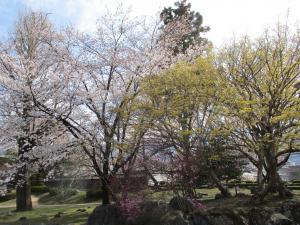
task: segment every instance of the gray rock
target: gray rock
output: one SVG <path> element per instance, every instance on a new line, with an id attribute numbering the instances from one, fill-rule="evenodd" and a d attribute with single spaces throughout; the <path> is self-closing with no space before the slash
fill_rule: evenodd
<path id="1" fill-rule="evenodd" d="M 250 224 L 249 219 L 247 213 L 243 208 L 239 208 L 232 210 L 231 218 L 232 217 L 233 219 L 235 224 L 238 225 L 248 225 Z"/>
<path id="2" fill-rule="evenodd" d="M 179 210 L 185 213 L 189 213 L 191 212 L 195 209 L 192 203 L 187 199 L 183 197 L 177 196 L 171 199 L 169 204 L 171 208 L 176 209 L 174 210 Z"/>
<path id="3" fill-rule="evenodd" d="M 249 213 L 249 221 L 251 225 L 266 225 L 270 217 L 273 212 L 269 208 L 265 207 L 255 207 L 251 209 Z"/>
<path id="4" fill-rule="evenodd" d="M 218 225 L 222 224 L 223 225 L 235 225 L 233 219 L 231 218 L 227 215 L 210 215 L 212 216 L 208 216 L 209 220 L 211 225 Z"/>
<path id="5" fill-rule="evenodd" d="M 268 222 L 267 221 L 267 225 L 295 225 L 295 223 L 291 220 L 282 214 L 280 213 L 273 213 L 270 218 Z"/>
<path id="6" fill-rule="evenodd" d="M 198 212 L 193 213 L 190 217 L 189 220 L 190 220 L 190 224 L 195 225 L 210 225 L 210 223 L 207 217 L 208 216 L 203 213 L 198 211 Z"/>
<path id="7" fill-rule="evenodd" d="M 19 217 L 20 225 L 29 225 L 29 223 L 26 217 L 21 217 L 20 219 Z"/>
<path id="8" fill-rule="evenodd" d="M 95 208 L 93 212 L 89 216 L 87 225 L 125 225 L 127 224 L 125 219 L 120 214 L 116 205 L 103 205 Z"/>
<path id="9" fill-rule="evenodd" d="M 294 200 L 290 200 L 282 203 L 281 209 L 281 213 L 290 219 L 294 221 L 299 224 L 300 224 L 300 202 L 298 202 Z"/>
<path id="10" fill-rule="evenodd" d="M 187 218 L 185 218 L 185 214 L 182 211 L 173 209 L 173 208 L 166 204 L 159 204 L 156 202 L 143 202 L 141 206 L 139 215 L 137 217 L 135 221 L 134 225 L 189 225 Z"/>
<path id="11" fill-rule="evenodd" d="M 86 212 L 87 210 L 83 208 L 81 208 L 76 211 L 80 212 Z"/>
<path id="12" fill-rule="evenodd" d="M 54 215 L 54 218 L 59 218 L 64 214 L 62 212 L 58 212 L 58 213 Z"/>
<path id="13" fill-rule="evenodd" d="M 214 200 L 223 199 L 224 197 L 221 193 L 217 193 L 214 198 L 216 199 Z"/>
<path id="14" fill-rule="evenodd" d="M 183 218 L 180 216 L 176 217 L 175 218 L 168 221 L 165 222 L 167 223 L 163 223 L 160 225 L 189 225 L 188 221 Z M 152 224 L 155 225 L 157 224 Z"/>

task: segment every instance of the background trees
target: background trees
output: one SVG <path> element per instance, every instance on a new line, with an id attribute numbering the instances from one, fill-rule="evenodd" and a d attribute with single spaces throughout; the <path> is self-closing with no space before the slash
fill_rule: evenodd
<path id="1" fill-rule="evenodd" d="M 217 71 L 214 67 L 212 59 L 210 56 L 200 58 L 193 64 L 179 64 L 165 73 L 160 75 L 155 75 L 144 80 L 143 91 L 146 101 L 143 106 L 148 109 L 149 117 L 153 118 L 153 125 L 148 133 L 153 139 L 158 140 L 163 144 L 160 148 L 165 152 L 165 156 L 170 157 L 168 162 L 171 166 L 174 161 L 174 168 L 170 168 L 170 172 L 177 173 L 176 178 L 176 182 L 183 186 L 183 195 L 193 195 L 194 190 L 200 169 L 208 169 L 213 173 L 213 168 L 208 159 L 208 155 L 212 153 L 208 147 L 210 140 L 214 138 L 214 131 L 218 126 L 218 119 L 219 103 L 217 75 Z M 219 183 L 219 187 L 223 190 L 225 196 L 228 194 L 224 187 Z M 217 176 L 214 181 L 218 181 Z"/>
<path id="2" fill-rule="evenodd" d="M 226 127 L 229 129 L 232 143 L 234 147 L 245 155 L 258 169 L 258 177 L 259 189 L 256 195 L 257 199 L 263 199 L 266 194 L 273 190 L 284 196 L 290 195 L 290 193 L 283 184 L 278 173 L 278 169 L 286 163 L 291 153 L 299 151 L 298 145 L 299 125 L 299 96 L 297 86 L 299 75 L 299 68 L 300 62 L 299 47 L 300 41 L 298 33 L 291 32 L 288 27 L 279 25 L 275 31 L 266 31 L 258 40 L 251 40 L 246 37 L 239 42 L 235 42 L 225 48 L 221 54 L 220 65 L 221 77 L 225 80 L 227 88 L 224 100 L 227 109 L 225 114 L 226 120 L 231 125 Z"/>
<path id="3" fill-rule="evenodd" d="M 132 170 L 145 169 L 151 176 L 151 170 L 159 170 L 168 173 L 173 183 L 179 185 L 184 196 L 195 196 L 194 190 L 204 174 L 210 177 L 225 197 L 231 195 L 221 181 L 240 176 L 242 170 L 236 169 L 244 163 L 239 159 L 241 153 L 258 168 L 258 191 L 255 197 L 261 201 L 269 191 L 276 191 L 285 197 L 290 194 L 278 175 L 278 169 L 286 163 L 292 152 L 298 152 L 299 118 L 298 114 L 299 106 L 298 82 L 300 60 L 299 35 L 289 31 L 287 27 L 279 26 L 275 33 L 267 32 L 258 40 L 241 39 L 213 55 L 207 41 L 200 36 L 209 29 L 203 27 L 201 14 L 191 11 L 191 5 L 182 0 L 174 5 L 178 8 L 165 8 L 161 14 L 161 23 L 149 24 L 143 20 L 131 18 L 127 12 L 118 7 L 114 13 L 109 12 L 99 20 L 98 28 L 95 33 L 83 34 L 71 28 L 58 32 L 43 13 L 30 13 L 22 16 L 16 26 L 16 31 L 10 40 L 1 43 L 0 62 L 0 82 L 1 142 L 18 149 L 16 177 L 20 184 L 17 188 L 17 210 L 30 209 L 29 164 L 44 168 L 68 156 L 70 146 L 77 154 L 79 149 L 86 167 L 90 167 L 102 182 L 103 204 L 111 204 L 111 199 L 119 201 L 112 189 L 112 184 L 121 172 L 126 178 Z"/>
<path id="4" fill-rule="evenodd" d="M 199 45 L 208 41 L 203 37 L 201 35 L 206 32 L 209 31 L 209 27 L 202 26 L 203 20 L 202 15 L 198 12 L 191 10 L 191 4 L 184 0 L 181 1 L 175 2 L 175 8 L 169 7 L 165 7 L 162 11 L 160 15 L 162 19 L 163 23 L 162 29 L 167 29 L 170 24 L 181 20 L 186 23 L 187 30 L 186 34 L 181 37 L 172 48 L 175 55 L 179 53 L 185 53 L 191 46 L 196 44 Z"/>
<path id="5" fill-rule="evenodd" d="M 110 196 L 114 197 L 111 187 L 111 182 L 119 171 L 125 172 L 135 160 L 141 145 L 141 141 L 148 128 L 148 118 L 134 105 L 139 93 L 139 83 L 142 77 L 155 71 L 160 71 L 172 65 L 161 60 L 159 69 L 155 60 L 163 53 L 169 55 L 170 50 L 164 46 L 171 42 L 169 39 L 160 39 L 164 32 L 155 35 L 156 27 L 150 27 L 150 37 L 145 30 L 145 23 L 131 19 L 126 11 L 118 8 L 115 13 L 108 12 L 100 21 L 97 32 L 89 35 L 72 32 L 67 33 L 67 38 L 63 42 L 65 51 L 61 52 L 61 56 L 68 70 L 60 74 L 62 82 L 49 89 L 47 83 L 43 83 L 44 93 L 38 91 L 32 83 L 28 85 L 35 105 L 39 111 L 66 127 L 77 141 L 89 161 L 91 166 L 102 181 L 103 204 L 110 204 Z M 59 106 L 56 102 L 43 103 L 43 99 L 50 95 L 48 91 L 54 91 L 50 94 L 60 100 Z M 52 80 L 51 76 L 46 75 L 44 80 Z M 178 29 L 179 37 L 184 34 Z"/>

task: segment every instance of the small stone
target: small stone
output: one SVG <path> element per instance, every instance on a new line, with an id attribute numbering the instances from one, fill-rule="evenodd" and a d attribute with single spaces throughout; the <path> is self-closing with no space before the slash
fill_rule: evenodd
<path id="1" fill-rule="evenodd" d="M 54 218 L 60 218 L 61 217 L 63 213 L 62 212 L 58 212 L 58 213 L 54 215 Z"/>
<path id="2" fill-rule="evenodd" d="M 87 210 L 83 208 L 81 208 L 76 211 L 80 212 L 86 212 Z"/>
<path id="3" fill-rule="evenodd" d="M 292 225 L 294 224 L 293 221 L 288 218 L 280 213 L 275 213 L 273 214 L 272 214 L 268 222 L 268 225 Z"/>
<path id="4" fill-rule="evenodd" d="M 29 225 L 28 220 L 27 222 L 27 217 L 20 217 L 19 220 L 21 222 L 20 225 Z"/>

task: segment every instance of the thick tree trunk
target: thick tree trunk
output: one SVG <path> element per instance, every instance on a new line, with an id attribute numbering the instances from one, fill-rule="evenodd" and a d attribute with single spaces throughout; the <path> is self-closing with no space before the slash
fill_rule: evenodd
<path id="1" fill-rule="evenodd" d="M 28 168 L 29 160 L 28 158 L 24 156 L 24 154 L 29 152 L 34 144 L 34 142 L 32 139 L 24 138 L 19 138 L 18 141 L 18 156 L 20 157 L 19 162 L 21 164 L 20 167 L 17 172 L 16 177 L 17 184 L 16 193 L 16 210 L 19 211 L 23 211 L 30 210 L 32 209 L 31 192 L 31 187 Z M 26 130 L 25 127 L 24 130 Z"/>
<path id="2" fill-rule="evenodd" d="M 215 173 L 210 167 L 209 170 L 209 171 L 211 179 L 215 184 L 220 191 L 221 193 L 224 197 L 230 197 L 231 195 L 231 194 L 226 186 L 225 188 L 224 186 L 219 179 Z"/>
<path id="3" fill-rule="evenodd" d="M 293 195 L 293 194 L 287 187 L 282 180 L 280 176 L 276 170 L 276 182 L 277 186 L 276 186 L 278 194 L 282 197 L 292 197 Z"/>
<path id="4" fill-rule="evenodd" d="M 278 174 L 276 166 L 271 166 L 267 171 L 267 181 L 266 185 L 253 196 L 253 200 L 258 203 L 262 202 L 267 195 L 272 192 L 277 193 L 282 197 L 290 197 L 293 195 L 291 191 L 287 188 L 281 179 L 279 174 Z"/>
<path id="5" fill-rule="evenodd" d="M 106 205 L 111 203 L 110 198 L 110 191 L 109 184 L 108 184 L 106 179 L 103 178 L 101 181 L 102 181 L 102 204 L 105 205 Z"/>
<path id="6" fill-rule="evenodd" d="M 31 187 L 28 175 L 27 174 L 27 170 L 25 165 L 22 169 L 20 169 L 18 176 L 20 178 L 19 181 L 20 184 L 17 185 L 16 192 L 16 210 L 19 211 L 24 211 L 31 210 L 32 208 L 31 191 Z"/>

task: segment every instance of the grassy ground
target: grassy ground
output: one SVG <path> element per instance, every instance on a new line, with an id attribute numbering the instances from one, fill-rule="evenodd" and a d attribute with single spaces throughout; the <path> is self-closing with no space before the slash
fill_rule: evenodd
<path id="1" fill-rule="evenodd" d="M 172 198 L 173 194 L 171 191 L 159 191 L 161 192 L 150 191 L 150 198 L 151 200 L 160 201 L 158 200 L 167 202 Z M 214 199 L 216 194 L 220 192 L 219 191 L 217 188 L 205 188 L 201 189 L 197 189 L 196 191 L 198 195 L 199 194 L 201 193 L 203 195 L 201 199 L 201 201 L 205 202 L 205 201 Z M 240 192 L 245 194 L 250 195 L 250 190 L 248 189 L 240 189 Z M 231 189 L 229 189 L 232 194 L 233 196 L 235 192 L 233 188 Z"/>
<path id="2" fill-rule="evenodd" d="M 73 205 L 65 206 L 67 205 L 59 206 L 43 206 L 39 205 L 32 210 L 27 212 L 15 212 L 13 208 L 4 208 L 0 209 L 0 225 L 20 225 L 20 218 L 25 217 L 28 219 L 29 224 L 45 224 L 49 225 L 58 224 L 68 224 L 77 225 L 86 224 L 88 216 L 92 211 L 96 205 L 84 205 L 86 206 L 78 205 Z"/>
<path id="3" fill-rule="evenodd" d="M 82 191 L 77 191 L 79 192 L 75 195 L 70 196 L 66 197 L 61 195 L 50 196 L 49 194 L 46 194 L 40 197 L 38 201 L 38 204 L 44 205 L 63 204 L 72 204 L 89 203 L 93 203 L 100 202 L 100 200 L 87 200 L 86 197 L 86 192 Z"/>
<path id="4" fill-rule="evenodd" d="M 33 196 L 33 202 L 34 210 L 27 212 L 15 212 L 15 200 L 12 200 L 0 203 L 0 225 L 20 225 L 20 218 L 25 217 L 28 219 L 29 224 L 40 224 L 51 225 L 55 224 L 66 225 L 81 225 L 86 224 L 88 216 L 99 203 L 98 202 L 88 203 L 85 201 L 85 192 L 80 192 L 76 195 L 65 198 L 61 196 L 50 196 L 46 194 L 38 196 Z M 245 205 L 250 198 L 232 198 L 228 199 L 214 200 L 214 196 L 219 192 L 216 188 L 209 189 L 197 189 L 197 193 L 205 194 L 202 199 L 203 204 L 209 209 L 216 207 L 221 208 L 232 208 L 241 205 Z M 162 191 L 156 192 L 150 189 L 138 194 L 144 194 L 149 200 L 169 202 L 173 195 L 171 191 Z M 278 201 L 278 205 L 282 200 L 275 197 L 269 200 L 266 200 L 265 205 L 274 206 Z M 300 190 L 295 190 L 294 193 L 296 199 L 300 200 Z M 246 194 L 250 194 L 249 190 L 245 189 L 239 191 Z M 234 189 L 229 190 L 234 194 Z"/>
<path id="5" fill-rule="evenodd" d="M 33 206 L 33 210 L 26 212 L 15 212 L 15 199 L 0 203 L 0 225 L 17 225 L 21 224 L 20 218 L 25 217 L 28 219 L 29 224 L 42 224 L 49 225 L 58 224 L 62 225 L 66 224 L 79 225 L 86 224 L 88 216 L 96 206 L 100 204 L 100 200 L 91 202 L 87 202 L 85 196 L 85 192 L 80 191 L 75 195 L 66 197 L 61 195 L 51 196 L 48 193 L 37 196 L 33 195 L 32 198 Z"/>

